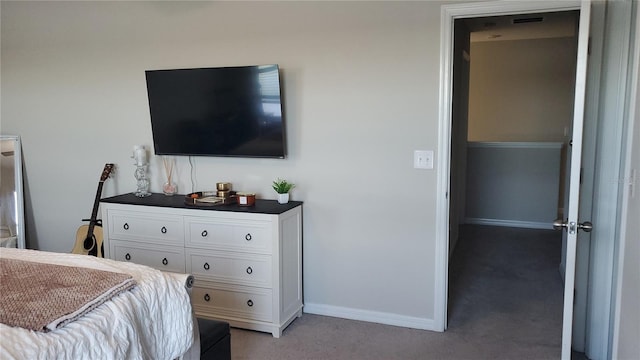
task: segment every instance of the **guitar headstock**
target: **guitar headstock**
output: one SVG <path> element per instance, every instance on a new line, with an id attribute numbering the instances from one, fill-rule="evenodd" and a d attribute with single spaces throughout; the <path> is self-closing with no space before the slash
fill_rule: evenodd
<path id="1" fill-rule="evenodd" d="M 114 167 L 114 164 L 112 163 L 109 163 L 105 164 L 103 171 L 101 175 L 100 180 L 102 182 L 106 181 L 106 180 L 110 175 Z"/>

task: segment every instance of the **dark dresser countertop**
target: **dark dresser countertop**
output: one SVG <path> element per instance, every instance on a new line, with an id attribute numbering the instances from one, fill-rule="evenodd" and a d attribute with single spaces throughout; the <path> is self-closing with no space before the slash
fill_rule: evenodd
<path id="1" fill-rule="evenodd" d="M 240 206 L 236 204 L 205 206 L 186 205 L 185 200 L 185 195 L 178 195 L 168 196 L 158 193 L 152 193 L 152 195 L 145 197 L 137 197 L 132 193 L 128 193 L 111 197 L 103 198 L 99 201 L 106 203 L 114 203 L 119 204 L 164 207 L 190 209 L 195 209 L 207 211 L 224 211 L 248 213 L 257 213 L 278 215 L 303 204 L 301 201 L 290 201 L 286 204 L 280 204 L 275 200 L 256 199 L 254 206 Z"/>

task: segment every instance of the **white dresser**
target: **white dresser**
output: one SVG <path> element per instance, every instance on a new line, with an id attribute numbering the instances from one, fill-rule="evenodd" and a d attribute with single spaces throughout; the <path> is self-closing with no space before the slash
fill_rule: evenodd
<path id="1" fill-rule="evenodd" d="M 272 200 L 257 200 L 254 207 L 227 205 L 200 208 L 184 205 L 184 196 L 167 197 L 159 193 L 140 199 L 130 193 L 101 200 L 105 257 L 121 261 L 128 261 L 150 266 L 160 270 L 193 274 L 195 279 L 192 291 L 192 301 L 196 316 L 227 321 L 231 326 L 272 333 L 274 337 L 279 337 L 285 327 L 302 314 L 302 202 L 280 204 Z"/>

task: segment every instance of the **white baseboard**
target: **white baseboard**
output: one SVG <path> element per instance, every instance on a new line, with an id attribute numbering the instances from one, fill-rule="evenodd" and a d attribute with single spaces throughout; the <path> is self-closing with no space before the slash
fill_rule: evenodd
<path id="1" fill-rule="evenodd" d="M 334 317 L 376 323 L 425 330 L 437 331 L 433 319 L 420 318 L 396 314 L 357 309 L 342 307 L 319 304 L 305 303 L 303 310 L 306 313 Z"/>
<path id="2" fill-rule="evenodd" d="M 464 220 L 466 224 L 487 225 L 493 226 L 514 227 L 518 228 L 541 229 L 547 229 L 552 230 L 553 228 L 552 223 L 510 220 L 491 219 L 477 218 L 465 218 Z"/>

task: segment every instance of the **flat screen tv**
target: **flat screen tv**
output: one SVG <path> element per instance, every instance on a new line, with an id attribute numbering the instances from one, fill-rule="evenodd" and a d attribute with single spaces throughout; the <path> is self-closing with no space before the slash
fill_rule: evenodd
<path id="1" fill-rule="evenodd" d="M 259 65 L 255 66 L 162 70 L 149 70 L 145 71 L 155 154 L 160 155 L 185 155 L 284 158 L 286 153 L 285 130 L 282 113 L 278 65 Z"/>

